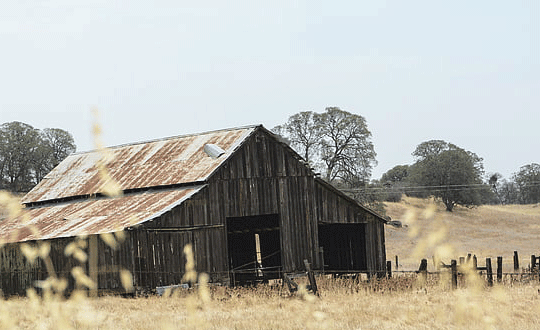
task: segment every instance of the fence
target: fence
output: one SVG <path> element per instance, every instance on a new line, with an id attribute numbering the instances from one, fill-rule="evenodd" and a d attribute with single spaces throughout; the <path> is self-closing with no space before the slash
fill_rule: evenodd
<path id="1" fill-rule="evenodd" d="M 531 262 L 527 268 L 520 269 L 518 252 L 514 250 L 513 259 L 513 272 L 503 272 L 503 257 L 498 255 L 496 263 L 496 271 L 494 274 L 491 258 L 485 258 L 485 266 L 478 266 L 478 260 L 476 256 L 469 253 L 466 257 L 460 257 L 456 260 L 451 260 L 449 265 L 441 261 L 437 262 L 432 260 L 437 270 L 433 272 L 428 272 L 428 263 L 427 259 L 422 259 L 418 270 L 398 270 L 399 266 L 399 258 L 395 255 L 395 261 L 396 269 L 392 271 L 392 262 L 388 260 L 386 265 L 387 271 L 386 276 L 390 278 L 396 273 L 416 273 L 425 280 L 428 274 L 439 275 L 446 273 L 450 275 L 451 286 L 454 290 L 458 287 L 458 283 L 463 282 L 467 274 L 474 273 L 484 276 L 488 286 L 493 286 L 494 280 L 494 275 L 497 283 L 506 282 L 508 281 L 513 282 L 519 281 L 520 282 L 535 280 L 540 281 L 540 256 L 531 255 Z"/>

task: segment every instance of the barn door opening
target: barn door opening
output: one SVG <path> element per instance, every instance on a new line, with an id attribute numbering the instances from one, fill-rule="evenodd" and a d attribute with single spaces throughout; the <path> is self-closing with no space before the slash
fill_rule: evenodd
<path id="1" fill-rule="evenodd" d="M 357 273 L 367 271 L 365 235 L 365 224 L 319 224 L 319 243 L 323 248 L 324 266 L 325 272 L 332 273 Z"/>
<path id="2" fill-rule="evenodd" d="M 279 217 L 278 214 L 227 218 L 228 246 L 228 251 L 229 267 L 231 275 L 231 285 L 241 285 L 254 284 L 274 279 L 280 278 L 281 264 L 281 251 Z"/>

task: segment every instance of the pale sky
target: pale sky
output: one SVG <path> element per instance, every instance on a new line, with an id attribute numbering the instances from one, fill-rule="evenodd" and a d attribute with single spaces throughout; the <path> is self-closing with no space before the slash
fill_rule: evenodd
<path id="1" fill-rule="evenodd" d="M 392 166 L 413 163 L 411 154 L 420 142 L 440 138 L 483 156 L 485 172 L 500 172 L 507 179 L 524 164 L 540 163 L 540 0 L 422 1 L 230 1 L 117 1 L 105 0 L 13 1 L 0 2 L 0 122 L 21 121 L 38 128 L 62 128 L 73 134 L 79 152 L 93 149 L 91 108 L 100 110 L 104 144 L 109 146 L 171 136 L 260 123 L 269 129 L 284 122 L 295 113 L 308 110 L 322 112 L 329 105 L 366 117 L 378 157 L 372 178 L 378 178 Z"/>

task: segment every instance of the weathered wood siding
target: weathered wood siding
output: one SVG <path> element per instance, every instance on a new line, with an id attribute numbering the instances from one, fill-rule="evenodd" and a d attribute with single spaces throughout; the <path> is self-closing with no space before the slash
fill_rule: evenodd
<path id="1" fill-rule="evenodd" d="M 379 219 L 349 199 L 337 193 L 331 188 L 329 188 L 327 184 L 317 181 L 316 188 L 316 205 L 318 223 L 324 224 L 355 223 L 366 223 L 365 238 L 365 244 L 367 272 L 375 274 L 384 272 L 386 268 L 386 263 L 384 233 L 384 223 Z"/>
<path id="2" fill-rule="evenodd" d="M 31 264 L 21 251 L 21 243 L 8 244 L 0 248 L 0 281 L 3 294 L 7 296 L 14 295 L 24 295 L 28 288 L 39 287 L 38 282 L 53 276 L 67 281 L 67 287 L 65 293 L 71 292 L 77 285 L 72 273 L 73 268 L 81 267 L 88 276 L 89 266 L 89 260 L 81 262 L 72 256 L 66 256 L 66 246 L 78 238 L 60 238 L 39 242 L 26 242 L 30 247 L 37 248 L 42 244 L 50 244 L 50 251 L 46 258 L 50 260 L 53 272 L 49 272 L 43 259 L 39 256 Z M 99 291 L 125 292 L 120 280 L 119 271 L 124 269 L 132 272 L 132 254 L 129 246 L 126 242 L 120 243 L 113 249 L 102 240 L 98 238 L 98 287 Z M 88 246 L 81 250 L 89 255 Z"/>

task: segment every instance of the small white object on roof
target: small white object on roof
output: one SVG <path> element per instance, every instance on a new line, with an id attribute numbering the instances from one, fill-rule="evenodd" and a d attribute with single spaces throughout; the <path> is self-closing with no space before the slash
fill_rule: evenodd
<path id="1" fill-rule="evenodd" d="M 204 149 L 205 153 L 209 156 L 213 158 L 218 158 L 223 154 L 225 153 L 225 150 L 224 150 L 220 147 L 214 144 L 205 144 Z"/>

